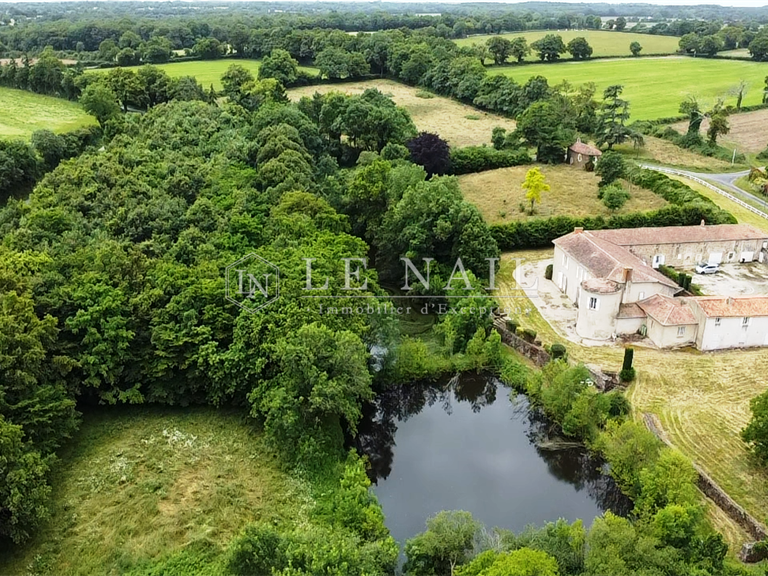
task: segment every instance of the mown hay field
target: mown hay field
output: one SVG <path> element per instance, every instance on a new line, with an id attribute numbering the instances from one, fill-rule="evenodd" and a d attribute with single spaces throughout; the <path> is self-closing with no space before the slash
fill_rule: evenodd
<path id="1" fill-rule="evenodd" d="M 19 138 L 26 139 L 36 130 L 47 129 L 57 132 L 65 132 L 96 124 L 96 120 L 84 111 L 78 103 L 59 98 L 37 94 L 22 90 L 0 87 L 0 137 L 7 138 Z"/>
<path id="2" fill-rule="evenodd" d="M 231 65 L 237 64 L 249 70 L 256 77 L 260 64 L 260 60 L 238 59 L 227 58 L 215 60 L 175 62 L 155 65 L 165 71 L 170 77 L 193 76 L 207 90 L 212 84 L 215 90 L 222 90 L 221 77 Z M 314 75 L 319 71 L 315 68 L 300 67 L 300 69 Z M 92 73 L 105 72 L 109 69 L 90 69 L 86 72 Z M 135 70 L 139 66 L 130 66 L 125 68 Z"/>
<path id="3" fill-rule="evenodd" d="M 604 60 L 581 62 L 565 62 L 556 64 L 514 65 L 490 68 L 489 73 L 506 75 L 523 84 L 532 76 L 542 75 L 548 79 L 550 84 L 557 84 L 565 80 L 575 85 L 594 82 L 600 91 L 611 85 L 624 85 L 624 92 L 622 97 L 630 102 L 631 120 L 643 120 L 679 116 L 679 104 L 690 95 L 696 96 L 705 108 L 713 105 L 718 97 L 724 97 L 727 104 L 735 104 L 736 97 L 728 93 L 743 79 L 751 86 L 744 99 L 743 105 L 760 104 L 762 97 L 762 87 L 768 71 L 768 63 L 670 56 L 670 57 Z"/>
<path id="4" fill-rule="evenodd" d="M 527 172 L 533 166 L 527 165 L 493 170 L 461 176 L 459 180 L 464 197 L 479 208 L 485 220 L 490 224 L 500 224 L 532 218 L 547 218 L 559 215 L 581 216 L 596 215 L 610 216 L 612 212 L 597 198 L 599 177 L 582 169 L 563 164 L 559 165 L 538 165 L 551 189 L 542 193 L 541 203 L 536 203 L 534 215 L 529 215 L 530 204 L 525 197 L 526 192 L 521 187 Z M 668 203 L 653 192 L 624 183 L 625 188 L 630 191 L 631 197 L 623 207 L 615 212 L 619 214 L 658 209 Z"/>
<path id="5" fill-rule="evenodd" d="M 593 56 L 623 56 L 632 54 L 629 48 L 631 43 L 637 41 L 643 48 L 641 54 L 646 55 L 672 54 L 679 49 L 679 38 L 675 37 L 641 34 L 636 33 L 594 30 L 574 30 L 554 31 L 530 31 L 505 34 L 500 36 L 509 39 L 521 36 L 525 37 L 529 44 L 544 37 L 548 34 L 560 35 L 566 45 L 575 37 L 584 37 L 593 49 Z M 475 43 L 484 43 L 495 35 L 478 35 L 454 41 L 460 46 L 469 46 Z M 533 53 L 526 60 L 533 61 L 538 60 L 537 54 Z M 563 58 L 570 58 L 570 54 L 565 54 Z"/>
<path id="6" fill-rule="evenodd" d="M 416 88 L 388 80 L 381 80 L 303 87 L 289 90 L 288 95 L 294 102 L 304 96 L 311 97 L 315 92 L 324 93 L 335 91 L 351 94 L 361 94 L 365 89 L 376 88 L 386 95 L 391 95 L 395 103 L 407 110 L 419 130 L 438 134 L 453 146 L 460 147 L 472 145 L 490 144 L 492 129 L 498 125 L 512 131 L 515 126 L 514 121 L 496 115 L 483 112 L 473 107 L 462 104 L 451 99 L 426 93 Z"/>
<path id="7" fill-rule="evenodd" d="M 735 147 L 739 152 L 758 153 L 765 149 L 768 144 L 768 108 L 749 112 L 733 114 L 728 117 L 730 131 L 719 139 L 719 143 L 724 146 Z M 671 125 L 674 129 L 681 133 L 686 133 L 689 122 L 683 121 Z M 709 127 L 709 118 L 702 121 L 701 130 L 702 137 L 706 139 L 706 132 Z"/>

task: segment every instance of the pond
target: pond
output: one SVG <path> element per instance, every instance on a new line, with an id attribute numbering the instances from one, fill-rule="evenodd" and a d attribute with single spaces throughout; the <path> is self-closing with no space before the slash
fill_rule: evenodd
<path id="1" fill-rule="evenodd" d="M 375 404 L 368 407 L 357 438 L 358 449 L 369 457 L 374 490 L 382 506 L 388 528 L 400 544 L 424 530 L 426 519 L 442 510 L 466 510 L 487 526 L 506 528 L 518 532 L 530 524 L 539 525 L 562 518 L 572 521 L 581 518 L 588 528 L 594 519 L 608 509 L 623 515 L 631 509 L 631 502 L 623 496 L 611 478 L 601 472 L 602 462 L 581 446 L 558 437 L 556 427 L 530 406 L 525 396 L 514 394 L 492 375 L 465 374 L 435 386 L 412 384 L 391 389 L 378 396 Z"/>

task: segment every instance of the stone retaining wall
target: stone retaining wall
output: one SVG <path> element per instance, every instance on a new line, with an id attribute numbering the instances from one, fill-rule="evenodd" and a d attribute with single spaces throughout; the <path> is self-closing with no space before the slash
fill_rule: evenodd
<path id="1" fill-rule="evenodd" d="M 732 519 L 754 538 L 759 541 L 768 538 L 768 531 L 765 526 L 752 516 L 732 499 L 704 470 L 694 463 L 694 467 L 698 476 L 698 488 Z M 644 413 L 643 418 L 648 429 L 667 446 L 674 447 L 650 413 Z M 753 544 L 745 544 L 739 556 L 742 561 L 749 562 L 756 562 L 768 557 L 758 553 Z"/>
<path id="2" fill-rule="evenodd" d="M 548 363 L 551 359 L 550 354 L 542 347 L 527 341 L 513 333 L 507 329 L 503 319 L 497 319 L 494 323 L 494 328 L 499 332 L 503 343 L 511 347 L 523 355 L 532 360 L 537 367 L 541 367 Z M 600 367 L 592 365 L 585 365 L 590 373 L 592 380 L 600 391 L 607 392 L 613 389 L 619 385 L 619 378 L 617 372 L 603 371 Z"/>

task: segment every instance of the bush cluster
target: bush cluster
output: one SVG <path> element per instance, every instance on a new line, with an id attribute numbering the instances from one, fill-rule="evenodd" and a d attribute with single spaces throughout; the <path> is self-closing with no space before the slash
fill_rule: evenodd
<path id="1" fill-rule="evenodd" d="M 450 155 L 453 175 L 459 175 L 527 164 L 532 161 L 526 150 L 497 150 L 491 147 L 483 146 L 469 146 L 461 148 L 452 149 Z"/>

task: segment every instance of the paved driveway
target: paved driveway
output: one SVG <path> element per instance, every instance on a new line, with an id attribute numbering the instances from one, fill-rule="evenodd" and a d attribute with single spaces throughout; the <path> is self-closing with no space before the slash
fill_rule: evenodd
<path id="1" fill-rule="evenodd" d="M 768 294 L 768 265 L 754 262 L 745 264 L 734 263 L 730 264 L 721 264 L 719 272 L 712 274 L 697 274 L 691 269 L 685 270 L 693 276 L 693 283 L 698 285 L 705 294 L 710 295 L 736 296 L 758 294 Z"/>

